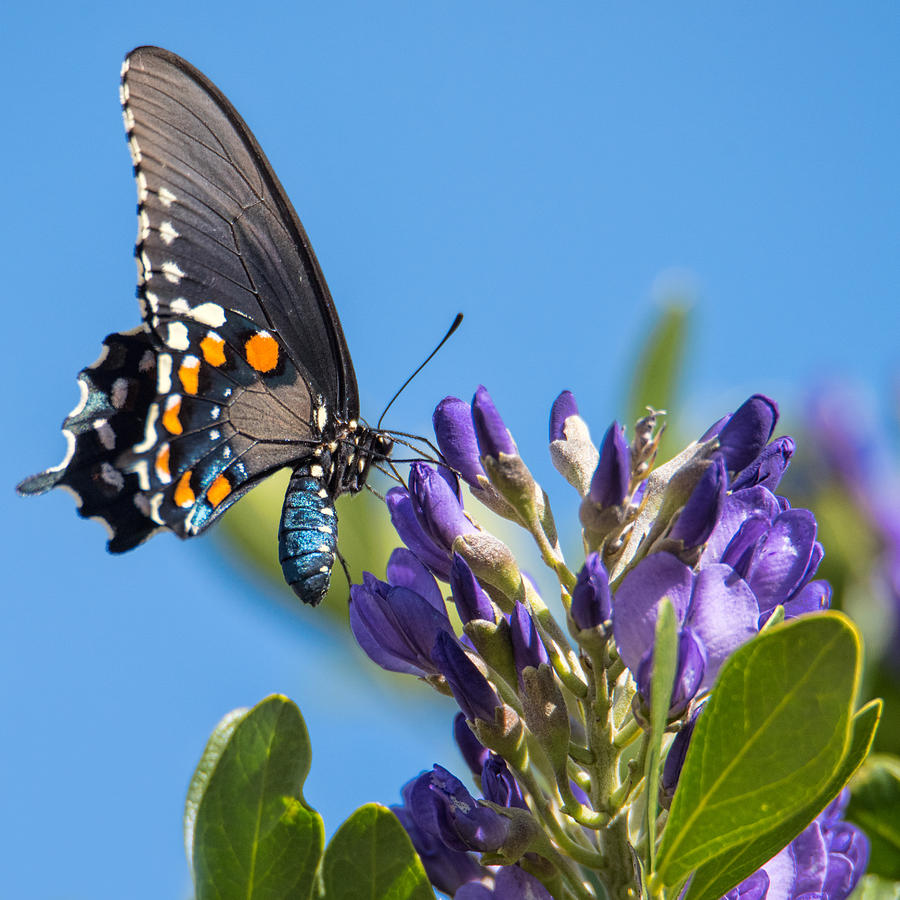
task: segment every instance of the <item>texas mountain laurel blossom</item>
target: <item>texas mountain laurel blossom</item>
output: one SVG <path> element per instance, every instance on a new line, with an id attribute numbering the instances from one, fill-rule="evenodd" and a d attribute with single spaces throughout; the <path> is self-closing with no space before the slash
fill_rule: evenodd
<path id="1" fill-rule="evenodd" d="M 770 440 L 779 414 L 773 400 L 755 394 L 669 462 L 654 468 L 660 433 L 655 411 L 636 423 L 630 444 L 618 423 L 611 424 L 597 449 L 569 391 L 559 395 L 550 413 L 550 454 L 557 469 L 579 493 L 585 560 L 574 572 L 562 554 L 548 497 L 532 476 L 487 391 L 479 386 L 471 404 L 449 396 L 434 410 L 434 430 L 447 467 L 412 464 L 408 488 L 394 487 L 386 497 L 391 519 L 405 545 L 392 553 L 384 582 L 368 573 L 351 590 L 350 621 L 358 643 L 379 666 L 419 676 L 459 703 L 453 732 L 480 799 L 449 771 L 436 765 L 406 784 L 396 814 L 411 838 L 434 887 L 461 900 L 598 897 L 639 896 L 648 840 L 634 811 L 647 801 L 641 772 L 648 728 L 657 615 L 664 597 L 672 605 L 677 631 L 675 674 L 666 717 L 671 734 L 658 788 L 661 807 L 671 803 L 694 726 L 723 663 L 775 615 L 791 618 L 830 607 L 830 587 L 814 575 L 823 555 L 813 515 L 774 494 L 795 447 L 788 436 Z M 864 834 L 841 819 L 844 800 L 838 800 L 768 863 L 728 893 L 735 898 L 822 896 L 844 900 L 864 872 L 869 850 Z M 477 513 L 465 510 L 457 472 L 477 502 L 528 530 L 560 585 L 567 636 L 506 544 L 477 524 Z M 439 581 L 447 583 L 463 634 L 453 626 Z"/>

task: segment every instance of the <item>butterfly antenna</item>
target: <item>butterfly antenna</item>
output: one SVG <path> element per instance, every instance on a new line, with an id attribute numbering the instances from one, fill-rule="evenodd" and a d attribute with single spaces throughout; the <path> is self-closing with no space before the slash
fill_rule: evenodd
<path id="1" fill-rule="evenodd" d="M 415 377 L 436 354 L 457 329 L 461 323 L 463 318 L 463 313 L 458 313 L 449 329 L 443 338 L 429 355 L 407 379 L 395 394 L 385 408 L 378 421 L 375 430 L 379 430 L 382 422 L 388 411 L 399 396 L 403 391 Z"/>

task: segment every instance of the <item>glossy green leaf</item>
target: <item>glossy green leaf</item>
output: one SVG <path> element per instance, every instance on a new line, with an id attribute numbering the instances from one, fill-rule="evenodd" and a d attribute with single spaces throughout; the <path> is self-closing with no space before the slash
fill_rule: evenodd
<path id="1" fill-rule="evenodd" d="M 657 793 L 662 744 L 668 717 L 668 712 L 678 663 L 678 634 L 675 609 L 667 596 L 659 602 L 653 649 L 653 668 L 651 680 L 650 725 L 649 747 L 646 757 L 645 772 L 646 798 L 645 825 L 647 829 L 649 852 L 649 869 L 653 872 L 656 839 Z"/>
<path id="2" fill-rule="evenodd" d="M 686 900 L 712 900 L 722 896 L 774 856 L 810 823 L 839 792 L 866 758 L 872 743 L 882 709 L 880 701 L 872 701 L 857 712 L 852 721 L 852 737 L 849 749 L 830 781 L 803 807 L 792 816 L 781 821 L 771 830 L 739 847 L 732 848 L 704 865 L 694 874 Z"/>
<path id="3" fill-rule="evenodd" d="M 406 832 L 394 814 L 388 808 L 375 804 L 368 804 L 355 811 L 333 836 L 326 849 L 322 866 L 321 878 L 324 889 L 323 900 L 434 900 L 435 896 L 420 860 Z"/>
<path id="4" fill-rule="evenodd" d="M 871 850 L 868 872 L 885 878 L 900 879 L 900 759 L 894 756 L 879 755 L 871 757 L 862 768 L 852 786 L 852 797 L 845 817 L 861 827 L 869 837 Z"/>
<path id="5" fill-rule="evenodd" d="M 194 879 L 196 900 L 281 900 L 310 898 L 324 843 L 324 830 L 320 816 L 303 801 L 302 788 L 310 766 L 311 754 L 306 728 L 297 706 L 284 696 L 272 695 L 247 712 L 242 710 L 227 716 L 213 734 L 191 784 L 185 826 Z"/>
<path id="6" fill-rule="evenodd" d="M 760 635 L 736 651 L 723 667 L 703 714 L 699 717 L 669 815 L 659 853 L 658 875 L 667 886 L 683 880 L 689 873 L 728 850 L 757 839 L 777 827 L 779 822 L 798 813 L 829 784 L 850 747 L 852 707 L 858 684 L 860 661 L 858 633 L 846 617 L 832 612 L 792 620 Z"/>

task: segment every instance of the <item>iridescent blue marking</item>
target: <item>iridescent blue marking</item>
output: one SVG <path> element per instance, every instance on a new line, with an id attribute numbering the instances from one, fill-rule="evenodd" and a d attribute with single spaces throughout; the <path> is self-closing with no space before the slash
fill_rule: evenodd
<path id="1" fill-rule="evenodd" d="M 296 469 L 291 478 L 285 499 L 279 532 L 279 555 L 285 579 L 302 601 L 316 606 L 328 590 L 337 544 L 337 520 L 334 511 L 334 499 L 328 491 L 324 479 L 310 474 L 311 464 L 303 464 Z"/>

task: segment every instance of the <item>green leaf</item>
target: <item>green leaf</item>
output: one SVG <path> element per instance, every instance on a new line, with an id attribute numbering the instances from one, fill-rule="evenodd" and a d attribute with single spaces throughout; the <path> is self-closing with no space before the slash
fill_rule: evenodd
<path id="1" fill-rule="evenodd" d="M 325 900 L 434 900 L 435 896 L 420 860 L 406 832 L 394 814 L 388 808 L 375 804 L 368 804 L 355 811 L 333 836 L 326 849 L 321 872 Z"/>
<path id="2" fill-rule="evenodd" d="M 678 634 L 675 610 L 669 598 L 665 597 L 659 602 L 653 649 L 650 708 L 650 736 L 645 768 L 646 803 L 645 822 L 648 836 L 649 858 L 649 870 L 653 871 L 655 858 L 658 783 L 661 752 L 678 661 Z"/>
<path id="3" fill-rule="evenodd" d="M 837 795 L 868 755 L 881 714 L 881 702 L 876 700 L 861 708 L 853 718 L 851 743 L 848 751 L 831 780 L 801 809 L 768 832 L 740 847 L 734 848 L 708 862 L 699 869 L 692 880 L 687 900 L 702 898 L 713 900 L 724 895 L 777 853 L 808 825 Z"/>
<path id="4" fill-rule="evenodd" d="M 186 839 L 194 877 L 196 900 L 280 900 L 310 898 L 324 842 L 324 830 L 320 816 L 305 803 L 301 790 L 310 767 L 311 753 L 306 728 L 297 706 L 284 696 L 271 695 L 249 711 L 239 710 L 226 717 L 213 733 L 190 787 L 185 819 Z"/>
<path id="5" fill-rule="evenodd" d="M 868 869 L 869 873 L 893 879 L 900 879 L 900 760 L 892 756 L 879 755 L 871 757 L 862 768 L 852 786 L 852 797 L 847 809 L 846 818 L 856 824 L 866 832 L 871 844 L 871 853 Z"/>
<path id="6" fill-rule="evenodd" d="M 859 637 L 852 623 L 839 613 L 830 612 L 792 620 L 760 635 L 736 651 L 724 665 L 706 707 L 697 722 L 662 839 L 657 872 L 663 883 L 671 886 L 708 861 L 733 848 L 759 838 L 805 807 L 831 780 L 850 747 L 852 704 L 857 688 L 860 666 Z"/>
<path id="7" fill-rule="evenodd" d="M 682 302 L 669 302 L 661 311 L 639 354 L 637 362 L 632 370 L 635 374 L 629 392 L 628 404 L 629 422 L 633 423 L 646 414 L 647 405 L 659 410 L 671 410 L 676 399 L 678 383 L 682 372 L 687 333 L 688 306 Z M 668 454 L 662 450 L 660 458 L 665 460 Z"/>

